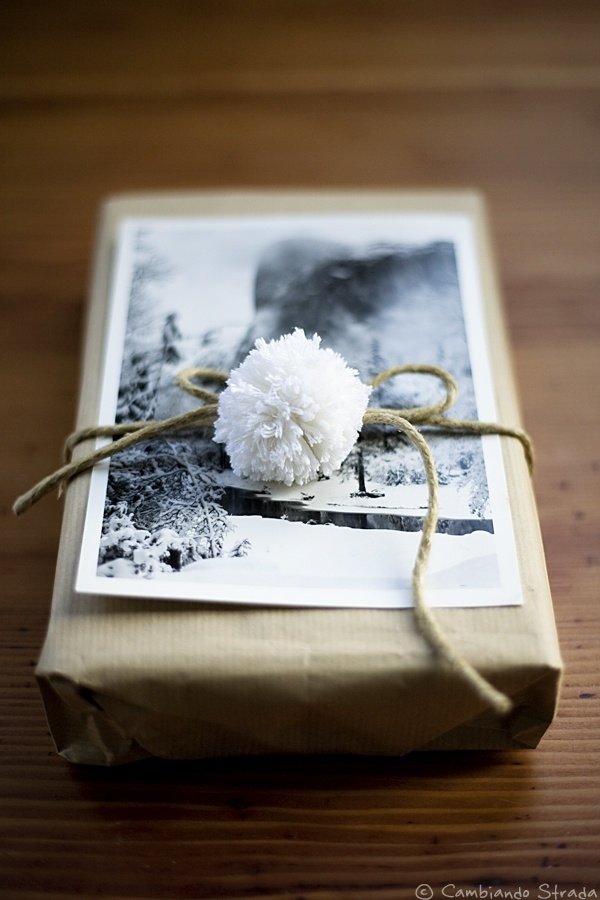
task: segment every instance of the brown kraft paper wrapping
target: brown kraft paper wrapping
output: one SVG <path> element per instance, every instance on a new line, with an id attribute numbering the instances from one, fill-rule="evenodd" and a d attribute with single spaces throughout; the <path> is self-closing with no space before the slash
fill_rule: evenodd
<path id="1" fill-rule="evenodd" d="M 90 475 L 75 478 L 67 490 L 49 629 L 36 673 L 58 751 L 71 762 L 112 765 L 146 757 L 195 758 L 264 753 L 337 753 L 398 755 L 417 749 L 498 749 L 535 746 L 553 718 L 562 669 L 532 488 L 519 443 L 503 437 L 502 441 L 525 600 L 522 606 L 435 610 L 441 626 L 467 659 L 516 703 L 513 713 L 503 721 L 485 709 L 464 682 L 438 661 L 416 628 L 411 610 L 260 608 L 74 594 L 74 585 Z M 104 327 L 116 229 L 121 218 L 134 215 L 226 215 L 301 212 L 447 212 L 468 214 L 475 221 L 500 422 L 520 426 L 482 204 L 475 193 L 276 193 L 125 195 L 108 201 L 103 209 L 88 316 L 78 427 L 97 421 Z"/>

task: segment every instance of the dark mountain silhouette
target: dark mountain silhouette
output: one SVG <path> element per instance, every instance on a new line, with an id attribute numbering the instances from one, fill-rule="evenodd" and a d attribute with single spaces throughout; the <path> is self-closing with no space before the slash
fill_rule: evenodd
<path id="1" fill-rule="evenodd" d="M 324 345 L 331 345 L 343 352 L 346 332 L 358 324 L 377 332 L 377 324 L 406 301 L 409 305 L 425 285 L 436 294 L 458 293 L 458 284 L 453 248 L 450 243 L 433 243 L 420 248 L 379 245 L 359 253 L 343 245 L 314 239 L 292 239 L 277 243 L 268 249 L 259 262 L 255 282 L 255 299 L 256 315 L 238 351 L 237 357 L 241 362 L 259 336 L 269 340 L 291 331 L 296 327 L 303 327 L 307 334 L 317 333 L 322 337 Z M 364 331 L 365 342 L 370 341 L 371 335 Z"/>

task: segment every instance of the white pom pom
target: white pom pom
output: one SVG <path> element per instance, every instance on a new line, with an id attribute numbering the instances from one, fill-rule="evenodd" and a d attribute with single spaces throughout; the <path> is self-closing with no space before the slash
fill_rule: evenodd
<path id="1" fill-rule="evenodd" d="M 320 348 L 321 339 L 316 334 L 309 340 L 301 329 L 270 342 L 259 339 L 242 364 L 230 374 L 226 388 L 220 396 L 214 440 L 225 445 L 234 473 L 256 481 L 271 481 L 302 485 L 316 479 L 319 473 L 329 475 L 339 467 L 356 441 L 371 389 L 361 382 L 356 371 L 349 368 L 341 356 L 333 350 Z"/>

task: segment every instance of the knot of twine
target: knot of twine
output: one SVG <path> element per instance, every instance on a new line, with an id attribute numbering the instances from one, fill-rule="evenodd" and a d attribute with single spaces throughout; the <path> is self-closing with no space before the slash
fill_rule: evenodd
<path id="1" fill-rule="evenodd" d="M 363 425 L 385 425 L 398 429 L 420 453 L 428 485 L 428 507 L 413 568 L 411 581 L 415 620 L 419 630 L 436 654 L 454 671 L 468 683 L 475 694 L 498 714 L 504 716 L 512 710 L 512 700 L 483 677 L 453 645 L 444 633 L 425 600 L 424 579 L 439 515 L 439 488 L 434 459 L 425 438 L 415 426 L 423 426 L 449 434 L 497 435 L 515 438 L 521 442 L 530 472 L 533 468 L 534 457 L 531 438 L 523 430 L 494 423 L 447 418 L 444 414 L 455 402 L 459 388 L 452 375 L 442 368 L 432 365 L 408 364 L 389 368 L 373 378 L 370 384 L 374 388 L 401 374 L 424 374 L 436 377 L 445 386 L 445 395 L 442 400 L 429 405 L 406 408 L 367 408 L 363 417 Z M 193 382 L 199 378 L 225 385 L 230 373 L 208 368 L 188 368 L 177 374 L 176 381 L 179 387 L 203 402 L 196 409 L 158 421 L 147 421 L 81 428 L 67 438 L 64 449 L 64 464 L 17 499 L 12 507 L 16 515 L 21 515 L 55 487 L 63 488 L 70 480 L 98 463 L 138 443 L 167 433 L 214 425 L 218 415 L 218 394 Z M 72 460 L 73 449 L 84 441 L 100 437 L 112 438 L 113 442 L 77 460 Z"/>

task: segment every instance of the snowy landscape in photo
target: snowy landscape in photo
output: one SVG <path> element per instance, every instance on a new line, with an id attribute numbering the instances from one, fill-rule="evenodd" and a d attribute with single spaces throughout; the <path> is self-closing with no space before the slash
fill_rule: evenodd
<path id="1" fill-rule="evenodd" d="M 273 339 L 300 327 L 340 353 L 366 382 L 391 365 L 426 362 L 447 368 L 459 382 L 459 399 L 449 415 L 463 419 L 496 419 L 473 238 L 468 218 L 411 214 L 234 218 L 130 219 L 121 225 L 114 275 L 101 404 L 100 421 L 125 422 L 167 418 L 198 403 L 174 384 L 178 371 L 190 366 L 230 370 L 243 360 L 258 338 Z M 410 577 L 428 498 L 421 457 L 402 435 L 380 428 L 367 428 L 336 474 L 300 487 L 248 482 L 232 473 L 223 447 L 212 440 L 212 430 L 173 435 L 134 446 L 93 471 L 77 588 L 82 591 L 151 597 L 326 606 L 398 607 L 411 605 Z M 431 605 L 492 605 L 521 602 L 510 516 L 498 439 L 428 434 L 440 481 L 440 520 L 427 580 Z M 440 397 L 441 385 L 428 375 L 404 375 L 372 391 L 371 406 L 405 407 L 429 403 Z"/>

